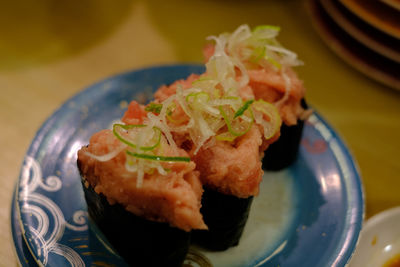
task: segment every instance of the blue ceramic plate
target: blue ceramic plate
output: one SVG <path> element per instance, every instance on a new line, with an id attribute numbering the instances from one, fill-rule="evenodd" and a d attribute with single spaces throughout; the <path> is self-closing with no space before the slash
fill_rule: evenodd
<path id="1" fill-rule="evenodd" d="M 124 262 L 111 247 L 87 216 L 87 209 L 76 164 L 76 152 L 82 146 L 87 144 L 90 136 L 95 132 L 108 127 L 117 119 L 121 117 L 129 101 L 134 99 L 145 102 L 149 100 L 153 91 L 161 85 L 186 77 L 191 73 L 201 73 L 204 68 L 198 65 L 174 65 L 149 68 L 114 76 L 90 87 L 69 100 L 44 123 L 31 144 L 22 167 L 17 190 L 17 212 L 20 218 L 24 237 L 35 261 L 45 266 L 124 266 Z M 291 167 L 279 172 L 266 172 L 259 196 L 254 201 L 247 226 L 239 245 L 226 251 L 213 253 L 192 247 L 185 263 L 187 266 L 237 266 L 344 266 L 349 259 L 355 247 L 361 227 L 364 211 L 362 186 L 356 166 L 344 144 L 330 126 L 315 112 L 306 123 L 298 159 Z"/>

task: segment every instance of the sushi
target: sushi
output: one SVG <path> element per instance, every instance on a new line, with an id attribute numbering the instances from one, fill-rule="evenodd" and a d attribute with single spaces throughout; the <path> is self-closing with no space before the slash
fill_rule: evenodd
<path id="1" fill-rule="evenodd" d="M 202 185 L 199 179 L 199 173 L 185 151 L 169 144 L 163 132 L 144 116 L 148 113 L 137 102 L 132 102 L 122 119 L 126 124 L 114 124 L 113 130 L 103 130 L 93 135 L 90 140 L 89 145 L 81 148 L 78 152 L 78 167 L 81 174 L 83 187 L 90 217 L 122 257 L 132 266 L 181 266 L 190 245 L 190 230 L 195 229 L 207 229 L 200 212 Z"/>
<path id="2" fill-rule="evenodd" d="M 278 71 L 262 69 L 257 69 L 249 71 L 249 85 L 252 89 L 256 99 L 263 99 L 272 103 L 276 103 L 283 121 L 281 131 L 281 135 L 278 141 L 271 145 L 265 152 L 263 160 L 264 169 L 273 170 L 280 170 L 287 167 L 293 163 L 297 157 L 305 119 L 307 118 L 310 112 L 305 101 L 305 89 L 302 82 L 291 68 L 288 67 L 284 70 Z"/>
<path id="3" fill-rule="evenodd" d="M 261 159 L 265 149 L 279 138 L 280 132 L 281 120 L 277 107 L 261 99 L 255 100 L 254 95 L 248 84 L 247 75 L 238 75 L 238 70 L 242 66 L 237 66 L 225 52 L 226 41 L 222 40 L 217 46 L 206 65 L 206 71 L 201 75 L 191 75 L 185 80 L 180 80 L 170 85 L 165 85 L 156 90 L 154 105 L 162 105 L 159 115 L 168 125 L 177 145 L 187 151 L 200 173 L 200 178 L 204 188 L 201 212 L 208 229 L 204 231 L 193 231 L 193 242 L 211 250 L 222 251 L 238 244 L 248 217 L 253 197 L 258 195 L 259 187 L 263 174 Z"/>
<path id="4" fill-rule="evenodd" d="M 225 53 L 231 60 L 237 64 L 240 76 L 245 77 L 249 93 L 257 100 L 261 99 L 267 102 L 272 103 L 277 107 L 282 121 L 281 135 L 278 141 L 273 144 L 266 150 L 263 159 L 263 167 L 268 170 L 279 170 L 289 166 L 296 159 L 301 138 L 304 122 L 311 112 L 305 103 L 305 88 L 302 82 L 292 68 L 304 64 L 297 57 L 295 53 L 283 47 L 277 40 L 280 29 L 279 27 L 267 25 L 263 26 L 259 26 L 251 30 L 248 25 L 241 25 L 232 33 L 223 34 L 218 37 L 212 37 L 216 44 L 210 44 L 206 46 L 203 52 L 207 63 L 218 48 L 218 43 L 225 42 L 224 47 Z"/>
<path id="5" fill-rule="evenodd" d="M 201 174 L 201 180 L 204 185 L 204 189 L 201 212 L 205 222 L 208 226 L 208 230 L 198 230 L 193 232 L 193 239 L 196 244 L 214 251 L 222 251 L 234 246 L 238 245 L 248 218 L 254 196 L 257 196 L 259 192 L 259 183 L 261 182 L 263 173 L 262 168 L 259 148 L 262 142 L 262 136 L 258 127 L 253 127 L 250 131 L 233 143 L 217 141 L 216 144 L 208 148 L 202 149 L 192 158 Z"/>

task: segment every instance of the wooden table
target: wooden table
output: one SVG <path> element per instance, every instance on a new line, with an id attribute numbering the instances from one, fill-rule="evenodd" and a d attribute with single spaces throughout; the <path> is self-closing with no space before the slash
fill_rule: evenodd
<path id="1" fill-rule="evenodd" d="M 197 0 L 187 1 L 169 0 L 128 1 L 89 0 L 85 1 L 35 1 L 35 5 L 28 1 L 8 1 L 1 4 L 0 15 L 0 177 L 2 184 L 0 191 L 0 240 L 0 266 L 16 266 L 10 230 L 10 208 L 11 198 L 25 152 L 39 127 L 64 101 L 94 82 L 117 73 L 146 66 L 168 63 L 202 62 L 201 50 L 206 36 L 234 30 L 240 24 L 247 23 L 252 26 L 263 24 L 280 25 L 282 30 L 279 39 L 287 48 L 296 51 L 306 65 L 297 69 L 307 88 L 307 99 L 316 110 L 326 118 L 341 135 L 348 145 L 359 165 L 366 193 L 366 218 L 380 211 L 400 204 L 400 92 L 384 87 L 361 74 L 346 64 L 327 48 L 313 28 L 304 1 L 283 1 L 279 0 L 259 1 L 205 1 Z"/>

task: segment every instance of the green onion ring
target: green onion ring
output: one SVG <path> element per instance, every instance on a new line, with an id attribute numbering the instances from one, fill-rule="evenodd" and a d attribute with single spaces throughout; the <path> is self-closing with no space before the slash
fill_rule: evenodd
<path id="1" fill-rule="evenodd" d="M 146 127 L 146 125 L 128 125 L 118 124 L 114 124 L 113 127 L 113 132 L 116 137 L 122 142 L 126 144 L 131 147 L 136 148 L 137 146 L 124 138 L 117 132 L 117 127 L 120 127 L 126 130 L 128 130 L 134 128 L 139 128 Z M 153 130 L 157 132 L 158 132 L 158 137 L 156 142 L 154 145 L 145 147 L 146 146 L 140 147 L 141 150 L 148 151 L 153 150 L 160 144 L 161 138 L 161 129 L 160 129 L 157 127 L 153 127 Z"/>
<path id="2" fill-rule="evenodd" d="M 248 108 L 254 101 L 254 99 L 250 100 L 249 100 L 244 103 L 242 107 L 241 107 L 236 111 L 234 115 L 234 119 L 244 114 L 244 113 Z"/>
<path id="3" fill-rule="evenodd" d="M 219 106 L 219 109 L 228 128 L 228 130 L 232 135 L 237 136 L 241 136 L 247 133 L 250 129 L 254 121 L 254 117 L 251 109 L 249 109 L 249 110 L 251 114 L 251 118 L 252 118 L 251 122 L 246 130 L 242 132 L 237 132 L 232 129 L 232 124 L 227 115 L 224 111 L 222 106 Z"/>

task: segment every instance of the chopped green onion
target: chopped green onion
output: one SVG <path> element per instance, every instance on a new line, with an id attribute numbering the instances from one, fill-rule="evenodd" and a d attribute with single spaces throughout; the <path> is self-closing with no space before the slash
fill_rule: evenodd
<path id="1" fill-rule="evenodd" d="M 240 98 L 235 96 L 226 96 L 222 98 L 224 99 L 239 100 L 240 100 Z"/>
<path id="2" fill-rule="evenodd" d="M 167 117 L 166 115 L 167 120 L 174 124 L 179 125 L 185 122 L 186 120 L 187 119 L 183 118 L 179 120 L 173 119 L 172 116 L 172 112 L 168 114 L 167 113 Z"/>
<path id="3" fill-rule="evenodd" d="M 127 130 L 135 128 L 142 128 L 147 126 L 145 125 L 128 125 L 118 124 L 114 124 L 113 127 L 113 132 L 116 137 L 122 142 L 133 148 L 136 148 L 137 146 L 123 137 L 118 133 L 117 128 L 119 127 L 125 130 Z M 160 144 L 161 136 L 161 130 L 157 127 L 153 127 L 153 130 L 158 133 L 157 136 L 157 138 L 155 144 L 151 146 L 146 146 L 140 147 L 141 150 L 148 151 L 153 150 Z"/>
<path id="4" fill-rule="evenodd" d="M 253 51 L 250 58 L 250 62 L 254 63 L 258 63 L 260 60 L 266 56 L 266 47 L 264 46 L 260 46 L 262 47 L 256 47 Z"/>
<path id="5" fill-rule="evenodd" d="M 217 135 L 216 138 L 217 140 L 224 141 L 232 142 L 237 136 L 232 135 L 230 132 L 224 132 L 224 133 Z"/>
<path id="6" fill-rule="evenodd" d="M 255 100 L 249 100 L 245 102 L 242 107 L 239 108 L 234 115 L 234 119 L 244 114 L 244 113 L 248 108 L 254 101 Z"/>
<path id="7" fill-rule="evenodd" d="M 235 131 L 232 124 L 233 120 L 231 122 L 227 115 L 222 106 L 219 106 L 219 109 L 228 128 L 228 130 L 232 135 L 237 136 L 235 137 L 241 136 L 247 133 L 250 129 L 254 120 L 252 115 L 252 119 L 251 122 L 250 122 L 248 127 L 244 131 L 240 132 Z M 250 110 L 251 114 L 252 114 L 251 108 Z"/>
<path id="8" fill-rule="evenodd" d="M 274 66 L 278 69 L 281 69 L 282 65 L 276 60 L 271 57 L 267 57 L 266 55 L 265 59 Z"/>
<path id="9" fill-rule="evenodd" d="M 213 81 L 213 79 L 207 76 L 203 76 L 199 78 L 192 83 L 192 85 L 195 85 L 200 82 L 207 81 Z"/>
<path id="10" fill-rule="evenodd" d="M 176 108 L 176 104 L 177 103 L 173 102 L 167 107 L 166 115 L 167 113 L 167 116 L 171 116 L 173 112 Z"/>
<path id="11" fill-rule="evenodd" d="M 117 123 L 113 125 L 113 128 L 117 126 L 123 128 L 125 130 L 127 130 L 135 128 L 141 128 L 146 127 L 146 125 L 140 124 L 129 124 L 127 125 L 123 124 L 119 124 Z"/>
<path id="12" fill-rule="evenodd" d="M 147 111 L 152 112 L 158 114 L 160 113 L 163 106 L 162 104 L 152 103 L 154 102 L 150 103 L 149 103 L 147 107 L 146 106 L 145 111 Z"/>
<path id="13" fill-rule="evenodd" d="M 166 116 L 167 120 L 173 123 L 178 125 L 181 124 L 186 121 L 186 119 L 185 117 L 181 118 L 178 120 L 173 118 L 172 115 L 176 108 L 176 104 L 177 103 L 173 102 L 167 107 Z"/>
<path id="14" fill-rule="evenodd" d="M 253 33 L 261 30 L 267 30 L 265 29 L 271 30 L 280 31 L 280 27 L 279 26 L 269 25 L 260 25 L 258 26 L 253 29 Z"/>
<path id="15" fill-rule="evenodd" d="M 267 140 L 273 137 L 277 132 L 280 128 L 282 122 L 278 111 L 276 107 L 272 104 L 260 99 L 260 100 L 255 101 L 252 106 L 253 110 L 261 112 L 263 115 L 267 116 L 269 121 L 265 121 L 263 118 L 261 122 L 258 122 L 263 126 L 264 130 L 264 136 L 266 140 Z M 256 117 L 256 121 L 257 123 L 257 119 Z"/>
<path id="16" fill-rule="evenodd" d="M 200 100 L 202 96 L 205 96 L 206 100 L 207 101 L 208 101 L 210 97 L 209 94 L 203 91 L 199 92 L 197 92 L 188 94 L 186 97 L 186 102 L 190 102 L 191 98 L 194 98 L 194 102 L 195 101 L 199 99 Z"/>
<path id="17" fill-rule="evenodd" d="M 165 156 L 153 155 L 137 153 L 129 151 L 126 151 L 127 154 L 135 157 L 138 158 L 149 160 L 159 161 L 172 162 L 190 162 L 190 157 L 181 157 L 175 156 L 177 157 Z"/>
<path id="18" fill-rule="evenodd" d="M 212 96 L 215 98 L 217 98 L 217 99 L 221 97 L 221 93 L 220 90 L 216 89 L 215 88 L 212 92 Z"/>

